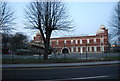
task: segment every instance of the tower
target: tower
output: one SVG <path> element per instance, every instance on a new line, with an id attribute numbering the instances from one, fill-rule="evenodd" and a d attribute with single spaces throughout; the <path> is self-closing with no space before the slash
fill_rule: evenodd
<path id="1" fill-rule="evenodd" d="M 101 25 L 99 29 L 98 28 L 96 36 L 108 36 L 108 29 L 105 29 L 107 28 L 103 25 Z"/>
<path id="2" fill-rule="evenodd" d="M 35 34 L 37 35 L 34 37 L 34 41 L 38 42 L 42 42 L 42 37 L 39 31 Z"/>
<path id="3" fill-rule="evenodd" d="M 105 29 L 107 28 L 103 25 L 101 25 L 99 29 L 97 31 L 96 37 L 100 39 L 100 45 L 101 51 L 106 52 L 107 52 L 108 48 L 108 43 L 109 45 L 108 38 L 108 29 Z"/>

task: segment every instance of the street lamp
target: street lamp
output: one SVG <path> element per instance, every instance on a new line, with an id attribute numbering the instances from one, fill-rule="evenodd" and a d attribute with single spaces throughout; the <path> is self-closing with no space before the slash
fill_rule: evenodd
<path id="1" fill-rule="evenodd" d="M 106 57 L 107 59 L 107 55 L 109 48 L 109 43 L 107 39 L 107 48 L 106 53 Z"/>
<path id="2" fill-rule="evenodd" d="M 100 46 L 102 54 L 102 58 L 103 58 L 103 54 L 104 50 L 103 52 L 104 47 L 103 49 L 104 44 L 103 46 L 103 40 L 102 42 L 103 38 L 101 34 L 100 36 Z"/>
<path id="3" fill-rule="evenodd" d="M 86 60 L 88 56 L 87 55 L 87 39 L 86 42 Z"/>
<path id="4" fill-rule="evenodd" d="M 14 56 L 15 52 L 14 52 L 12 52 L 12 59 L 11 60 L 13 64 L 14 61 Z M 15 48 L 15 44 L 14 46 L 13 44 L 14 48 L 13 47 L 14 51 L 17 50 Z"/>
<path id="5" fill-rule="evenodd" d="M 74 52 L 76 52 L 76 42 L 74 45 Z"/>
<path id="6" fill-rule="evenodd" d="M 14 60 L 13 52 L 12 55 L 12 64 Z"/>
<path id="7" fill-rule="evenodd" d="M 102 46 L 102 36 L 100 40 L 101 52 L 103 51 Z"/>
<path id="8" fill-rule="evenodd" d="M 63 48 L 64 59 L 66 58 L 65 53 L 66 55 L 65 46 L 65 41 L 64 44 L 64 50 Z"/>

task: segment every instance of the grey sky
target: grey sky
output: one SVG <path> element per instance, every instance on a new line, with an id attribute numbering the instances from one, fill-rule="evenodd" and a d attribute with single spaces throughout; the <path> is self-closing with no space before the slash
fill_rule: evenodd
<path id="1" fill-rule="evenodd" d="M 92 34 L 96 34 L 96 32 L 102 24 L 106 26 L 106 28 L 110 29 L 109 22 L 111 18 L 111 16 L 113 12 L 114 8 L 116 4 L 116 2 L 67 2 L 67 4 L 66 4 L 68 8 L 68 13 L 71 17 L 72 21 L 73 19 L 73 23 L 75 27 L 74 30 L 75 28 L 75 30 L 71 32 L 61 32 L 61 31 L 56 33 L 56 32 L 54 33 L 53 31 L 52 37 L 58 37 L 67 35 L 71 36 L 69 35 L 75 35 L 73 36 L 77 35 L 86 34 L 90 35 Z M 24 11 L 25 5 L 29 2 L 11 2 L 10 5 L 12 5 L 13 10 L 15 10 L 16 14 L 17 21 L 16 28 L 17 26 L 19 30 L 16 31 L 22 32 L 20 31 L 24 32 L 29 33 L 30 36 L 31 34 L 31 39 L 34 34 L 35 36 L 36 31 L 35 31 L 31 33 L 30 31 L 25 31 L 27 30 L 23 29 L 23 20 L 21 19 L 24 19 Z"/>

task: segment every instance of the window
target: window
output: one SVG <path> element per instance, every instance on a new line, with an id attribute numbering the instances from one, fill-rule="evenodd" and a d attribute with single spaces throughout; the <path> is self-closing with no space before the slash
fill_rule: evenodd
<path id="1" fill-rule="evenodd" d="M 71 52 L 73 52 L 73 47 L 71 47 Z"/>
<path id="2" fill-rule="evenodd" d="M 78 52 L 78 47 L 76 47 L 76 52 Z"/>
<path id="3" fill-rule="evenodd" d="M 52 41 L 50 41 L 50 45 L 52 45 Z"/>
<path id="4" fill-rule="evenodd" d="M 96 46 L 94 46 L 94 50 L 96 53 L 97 49 Z"/>
<path id="5" fill-rule="evenodd" d="M 104 41 L 103 37 L 102 39 L 101 37 L 101 43 L 105 42 Z"/>
<path id="6" fill-rule="evenodd" d="M 73 50 L 73 52 L 76 52 L 76 47 L 74 47 Z"/>
<path id="7" fill-rule="evenodd" d="M 90 39 L 87 39 L 87 43 L 90 43 L 89 40 Z"/>
<path id="8" fill-rule="evenodd" d="M 102 46 L 102 50 L 104 51 L 104 46 Z"/>
<path id="9" fill-rule="evenodd" d="M 92 47 L 90 45 L 89 49 L 90 47 L 90 53 L 92 51 Z"/>
<path id="10" fill-rule="evenodd" d="M 103 37 L 103 35 L 100 36 Z"/>
<path id="11" fill-rule="evenodd" d="M 88 53 L 90 49 L 89 48 L 88 46 L 87 49 Z"/>
<path id="12" fill-rule="evenodd" d="M 78 44 L 78 40 L 76 40 L 76 44 Z"/>
<path id="13" fill-rule="evenodd" d="M 73 44 L 73 40 L 71 40 L 71 44 Z"/>
<path id="14" fill-rule="evenodd" d="M 56 44 L 58 45 L 58 40 Z"/>
<path id="15" fill-rule="evenodd" d="M 64 44 L 66 44 L 66 40 L 64 40 Z"/>
<path id="16" fill-rule="evenodd" d="M 80 44 L 82 44 L 82 39 L 80 39 Z"/>
<path id="17" fill-rule="evenodd" d="M 94 40 L 94 43 L 96 43 L 96 37 Z"/>
<path id="18" fill-rule="evenodd" d="M 87 50 L 85 51 L 88 51 L 88 47 L 84 48 Z"/>
<path id="19" fill-rule="evenodd" d="M 101 51 L 104 51 L 104 46 L 101 46 Z"/>
<path id="20" fill-rule="evenodd" d="M 80 53 L 83 53 L 83 47 L 80 47 Z"/>
<path id="21" fill-rule="evenodd" d="M 69 39 L 68 41 L 65 42 L 68 44 L 70 44 L 71 43 Z"/>

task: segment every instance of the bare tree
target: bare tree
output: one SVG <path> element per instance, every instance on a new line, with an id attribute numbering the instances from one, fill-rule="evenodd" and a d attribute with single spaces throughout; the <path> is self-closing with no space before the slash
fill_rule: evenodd
<path id="1" fill-rule="evenodd" d="M 0 34 L 2 34 L 2 39 L 3 43 L 2 41 L 3 45 L 3 49 L 6 49 L 7 48 L 7 44 L 9 40 L 9 35 L 12 29 L 15 29 L 12 27 L 13 23 L 13 22 L 15 18 L 13 17 L 14 15 L 14 13 L 11 9 L 7 2 L 0 2 Z"/>
<path id="2" fill-rule="evenodd" d="M 114 12 L 112 16 L 112 22 L 109 24 L 118 31 L 113 33 L 118 36 L 118 41 L 120 41 L 120 0 L 115 7 Z"/>
<path id="3" fill-rule="evenodd" d="M 43 0 L 45 1 L 39 0 L 41 1 L 31 2 L 30 5 L 27 5 L 26 14 L 26 18 L 28 21 L 29 26 L 27 26 L 34 29 L 38 29 L 41 33 L 44 43 L 44 48 L 45 46 L 44 53 L 44 60 L 47 60 L 48 58 L 49 44 L 52 31 L 57 30 L 68 30 L 72 29 L 72 26 L 69 24 L 71 24 L 71 20 L 68 19 L 68 14 L 66 12 L 66 8 L 64 3 L 60 1 L 54 0 Z"/>
<path id="4" fill-rule="evenodd" d="M 0 2 L 0 29 L 1 33 L 3 33 L 7 34 L 11 32 L 11 30 L 15 28 L 12 28 L 13 22 L 15 18 L 12 16 L 14 16 L 14 12 L 11 10 L 10 5 L 9 7 L 7 2 Z"/>

